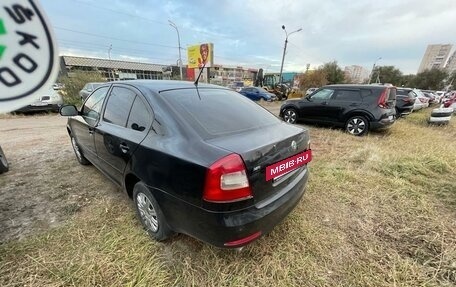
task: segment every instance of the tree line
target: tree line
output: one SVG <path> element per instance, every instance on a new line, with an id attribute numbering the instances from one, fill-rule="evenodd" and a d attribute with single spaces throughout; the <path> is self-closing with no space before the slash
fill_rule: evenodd
<path id="1" fill-rule="evenodd" d="M 427 90 L 439 90 L 456 87 L 456 71 L 454 71 L 450 74 L 445 70 L 435 68 L 421 72 L 415 75 L 414 74 L 404 75 L 400 70 L 393 66 L 376 66 L 371 75 L 372 82 L 376 82 L 377 78 L 382 83 L 389 83 L 399 87 L 405 87 L 422 89 Z M 299 80 L 300 88 L 305 90 L 311 87 L 320 87 L 329 84 L 353 83 L 353 80 L 346 76 L 344 72 L 339 66 L 335 60 L 324 64 L 315 70 L 309 71 L 309 70 L 299 76 Z M 370 82 L 367 79 L 365 83 Z"/>

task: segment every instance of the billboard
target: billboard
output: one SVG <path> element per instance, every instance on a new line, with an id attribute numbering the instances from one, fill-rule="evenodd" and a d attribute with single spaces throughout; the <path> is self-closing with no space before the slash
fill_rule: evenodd
<path id="1" fill-rule="evenodd" d="M 206 62 L 205 68 L 206 67 L 212 67 L 213 65 L 213 44 L 211 43 L 202 43 L 204 44 L 190 46 L 187 48 L 188 60 L 188 68 L 198 68 L 203 67 L 204 63 Z"/>

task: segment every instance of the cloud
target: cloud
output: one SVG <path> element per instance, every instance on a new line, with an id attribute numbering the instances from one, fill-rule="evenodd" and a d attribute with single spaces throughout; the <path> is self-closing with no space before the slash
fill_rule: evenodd
<path id="1" fill-rule="evenodd" d="M 80 1 L 61 0 L 58 4 L 51 0 L 42 0 L 49 17 L 54 25 L 120 38 L 130 39 L 132 43 L 104 40 L 105 46 L 111 43 L 122 51 L 122 55 L 129 56 L 124 51 L 132 50 L 132 57 L 175 60 L 175 51 L 165 46 L 176 46 L 176 31 L 168 25 L 168 18 L 177 24 L 179 29 L 182 47 L 205 42 L 214 42 L 215 58 L 218 64 L 230 64 L 256 67 L 275 66 L 281 62 L 286 32 L 281 28 L 284 24 L 288 33 L 299 28 L 303 30 L 290 36 L 284 66 L 287 71 L 304 69 L 309 62 L 314 67 L 336 59 L 341 66 L 355 64 L 371 67 L 376 58 L 383 57 L 381 64 L 395 65 L 405 73 L 416 73 L 427 45 L 437 43 L 456 43 L 456 34 L 453 30 L 456 25 L 456 0 L 405 0 L 401 1 L 391 0 L 376 1 L 360 0 L 295 1 L 291 0 L 257 0 L 253 1 L 227 0 L 214 1 L 204 0 L 187 1 L 169 0 L 165 1 L 151 0 L 113 1 L 101 0 L 80 5 Z M 72 34 L 62 36 L 73 36 L 82 42 L 94 41 L 93 37 Z M 166 47 L 141 45 L 140 42 L 155 43 Z M 58 31 L 59 36 L 71 33 Z M 149 51 L 134 55 L 138 50 Z"/>

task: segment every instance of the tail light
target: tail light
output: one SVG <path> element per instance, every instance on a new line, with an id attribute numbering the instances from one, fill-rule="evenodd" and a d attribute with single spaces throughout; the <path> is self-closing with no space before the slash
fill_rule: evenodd
<path id="1" fill-rule="evenodd" d="M 381 108 L 388 108 L 389 106 L 387 101 L 388 99 L 388 89 L 384 89 L 378 100 L 378 106 Z"/>
<path id="2" fill-rule="evenodd" d="M 206 174 L 205 186 L 203 194 L 203 199 L 208 202 L 225 203 L 234 202 L 252 198 L 252 192 L 248 180 L 245 165 L 239 154 L 231 154 L 218 160 L 210 166 Z"/>
<path id="3" fill-rule="evenodd" d="M 412 102 L 412 99 L 408 97 L 407 98 L 403 98 L 404 103 L 405 102 L 409 102 L 407 103 Z"/>
<path id="4" fill-rule="evenodd" d="M 446 108 L 450 107 L 451 103 L 451 101 L 448 101 L 444 103 L 444 107 Z"/>
<path id="5" fill-rule="evenodd" d="M 427 103 L 428 101 L 428 99 L 426 98 L 419 98 L 419 100 L 423 103 Z"/>

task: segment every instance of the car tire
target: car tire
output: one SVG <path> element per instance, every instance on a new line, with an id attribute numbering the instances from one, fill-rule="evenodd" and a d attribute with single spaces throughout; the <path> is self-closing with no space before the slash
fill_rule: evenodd
<path id="1" fill-rule="evenodd" d="M 7 161 L 4 153 L 1 147 L 0 148 L 0 174 L 1 174 L 8 171 L 9 169 L 9 165 Z"/>
<path id="2" fill-rule="evenodd" d="M 82 165 L 90 165 L 90 161 L 87 160 L 83 154 L 76 140 L 72 135 L 71 137 L 71 142 L 73 149 L 74 152 L 78 162 Z"/>
<path id="3" fill-rule="evenodd" d="M 297 116 L 298 118 L 297 112 L 295 109 L 291 108 L 288 108 L 283 111 L 283 117 L 284 121 L 291 124 L 295 124 L 297 121 Z"/>
<path id="4" fill-rule="evenodd" d="M 346 131 L 351 134 L 357 136 L 362 136 L 366 134 L 368 132 L 369 128 L 369 123 L 367 119 L 363 116 L 353 116 L 347 120 L 345 127 Z"/>
<path id="5" fill-rule="evenodd" d="M 133 191 L 133 198 L 135 205 L 136 212 L 139 219 L 144 228 L 151 237 L 158 241 L 163 241 L 169 238 L 173 233 L 173 232 L 169 227 L 166 220 L 164 215 L 158 203 L 152 194 L 147 186 L 143 182 L 139 182 L 135 184 Z"/>

